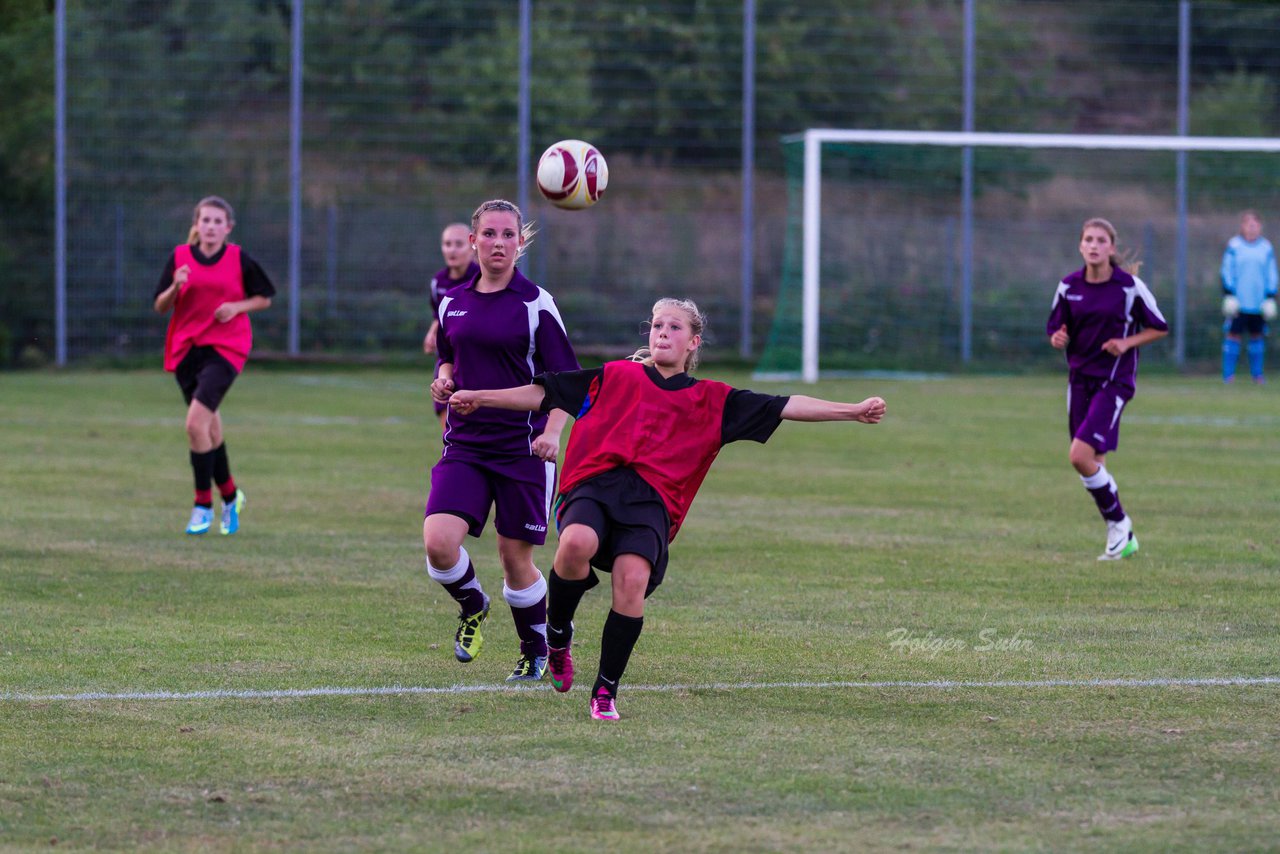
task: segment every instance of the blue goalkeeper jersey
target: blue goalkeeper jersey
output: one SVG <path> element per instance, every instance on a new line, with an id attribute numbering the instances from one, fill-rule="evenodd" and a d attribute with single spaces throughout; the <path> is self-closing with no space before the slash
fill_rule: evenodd
<path id="1" fill-rule="evenodd" d="M 1239 234 L 1229 240 L 1222 262 L 1221 275 L 1223 290 L 1238 297 L 1241 312 L 1259 314 L 1265 298 L 1276 296 L 1279 278 L 1275 254 L 1271 243 L 1263 236 L 1252 242 L 1247 241 Z"/>

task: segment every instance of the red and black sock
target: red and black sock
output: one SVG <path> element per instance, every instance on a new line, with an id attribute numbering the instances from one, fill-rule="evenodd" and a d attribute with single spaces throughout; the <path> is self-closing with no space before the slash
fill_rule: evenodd
<path id="1" fill-rule="evenodd" d="M 213 480 L 218 486 L 219 492 L 225 504 L 235 500 L 237 489 L 235 482 L 231 474 L 225 441 L 213 450 L 213 463 L 212 474 Z"/>
<path id="2" fill-rule="evenodd" d="M 212 490 L 213 474 L 215 451 L 202 452 L 190 451 L 190 462 L 193 471 L 195 495 L 195 505 L 205 507 L 212 507 Z"/>

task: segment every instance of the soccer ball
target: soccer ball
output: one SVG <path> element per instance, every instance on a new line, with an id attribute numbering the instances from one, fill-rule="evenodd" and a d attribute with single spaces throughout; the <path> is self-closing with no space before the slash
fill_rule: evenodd
<path id="1" fill-rule="evenodd" d="M 539 190 L 544 197 L 558 207 L 571 210 L 584 209 L 594 204 L 604 194 L 608 181 L 608 169 L 605 159 L 594 146 L 581 140 L 571 139 L 560 141 L 548 147 L 539 160 L 536 179 Z"/>

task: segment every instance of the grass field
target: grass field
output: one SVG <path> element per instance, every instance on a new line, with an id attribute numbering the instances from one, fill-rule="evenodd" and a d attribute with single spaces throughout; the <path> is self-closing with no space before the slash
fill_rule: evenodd
<path id="1" fill-rule="evenodd" d="M 233 469 L 249 498 L 238 536 L 185 537 L 190 485 L 179 392 L 161 371 L 0 374 L 0 849 L 576 851 L 798 851 L 908 849 L 1276 850 L 1280 836 L 1280 391 L 1164 376 L 1143 382 L 1110 462 L 1143 548 L 1124 564 L 1098 564 L 1105 529 L 1067 462 L 1062 376 L 823 382 L 815 393 L 841 400 L 883 394 L 890 412 L 881 426 L 785 424 L 768 444 L 726 447 L 674 547 L 666 584 L 655 594 L 620 697 L 621 724 L 591 722 L 586 702 L 608 596 L 592 592 L 577 616 L 581 690 L 506 689 L 516 642 L 505 606 L 489 620 L 485 655 L 466 667 L 452 659 L 453 606 L 424 573 L 419 530 L 428 470 L 439 449 L 422 375 L 401 370 L 250 370 L 229 395 L 224 414 Z M 501 589 L 491 533 L 471 548 L 489 592 Z M 778 393 L 801 387 L 758 383 L 708 370 L 706 375 Z"/>

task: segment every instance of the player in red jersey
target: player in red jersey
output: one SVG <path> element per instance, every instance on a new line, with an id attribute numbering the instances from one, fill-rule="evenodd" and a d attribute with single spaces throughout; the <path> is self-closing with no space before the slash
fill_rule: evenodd
<path id="1" fill-rule="evenodd" d="M 188 407 L 185 423 L 195 484 L 195 501 L 186 534 L 204 535 L 212 526 L 212 485 L 217 484 L 223 503 L 220 533 L 227 535 L 236 533 L 245 496 L 232 479 L 218 406 L 244 366 L 253 343 L 248 313 L 268 308 L 276 289 L 261 267 L 235 244 L 226 242 L 235 222 L 232 206 L 220 197 L 208 196 L 196 204 L 187 243 L 176 246 L 155 288 L 154 309 L 162 314 L 172 311 L 165 342 L 164 368 L 174 374 Z"/>
<path id="2" fill-rule="evenodd" d="M 561 409 L 577 415 L 565 453 L 557 519 L 559 542 L 549 582 L 548 619 L 549 667 L 555 689 L 568 692 L 573 680 L 571 648 L 573 615 L 584 593 L 599 582 L 592 567 L 612 573 L 612 608 L 604 624 L 599 671 L 591 693 L 591 716 L 599 720 L 618 720 L 615 702 L 619 683 L 642 628 L 645 600 L 663 580 L 668 559 L 668 544 L 674 539 L 707 472 L 725 443 L 746 439 L 764 443 L 783 420 L 879 422 L 885 413 L 885 401 L 875 396 L 858 403 L 839 403 L 801 395 L 773 396 L 737 389 L 720 382 L 696 379 L 688 373 L 696 367 L 705 319 L 691 300 L 661 299 L 653 307 L 648 346 L 628 360 L 610 362 L 595 370 L 541 373 L 531 385 L 497 391 L 456 390 L 449 399 L 452 409 L 465 414 L 482 407 L 534 411 Z"/>

